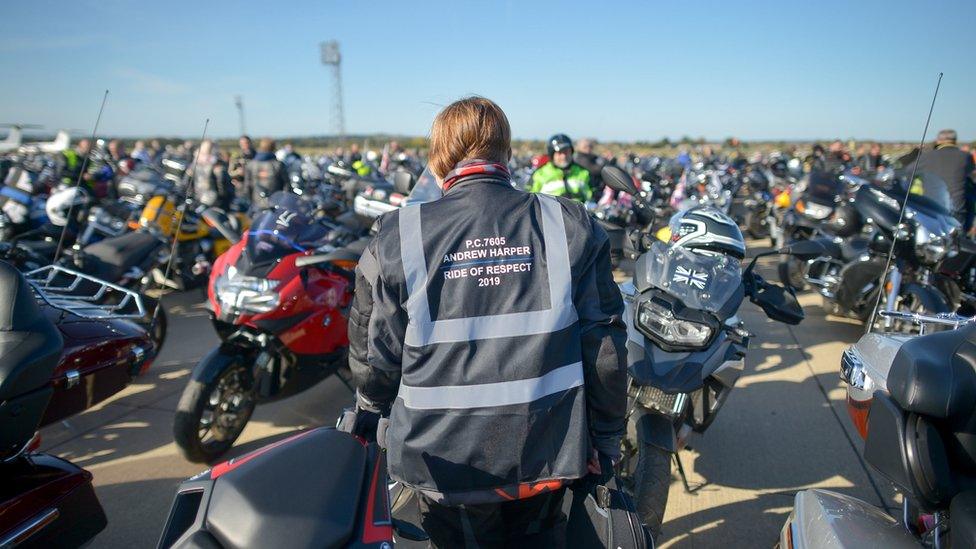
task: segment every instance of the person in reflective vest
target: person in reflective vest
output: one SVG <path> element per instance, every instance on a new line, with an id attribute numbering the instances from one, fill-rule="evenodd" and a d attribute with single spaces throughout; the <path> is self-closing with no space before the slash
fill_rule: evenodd
<path id="1" fill-rule="evenodd" d="M 388 416 L 388 428 L 377 437 L 387 447 L 390 476 L 420 494 L 423 523 L 435 546 L 514 544 L 547 547 L 561 516 L 561 501 L 567 484 L 590 474 L 609 476 L 625 426 L 627 373 L 622 299 L 612 277 L 608 236 L 576 200 L 526 192 L 512 187 L 506 165 L 511 152 L 509 123 L 501 109 L 490 100 L 472 96 L 449 105 L 436 118 L 431 129 L 429 167 L 444 193 L 437 201 L 403 207 L 380 218 L 378 232 L 365 251 L 357 268 L 355 296 L 349 320 L 350 362 L 357 384 L 357 413 L 352 432 L 371 437 L 379 415 Z"/>
<path id="2" fill-rule="evenodd" d="M 563 134 L 557 134 L 549 138 L 547 145 L 547 152 L 550 160 L 533 173 L 529 188 L 531 192 L 543 193 L 555 196 L 563 196 L 585 202 L 592 200 L 592 190 L 590 184 L 590 173 L 583 167 L 574 161 L 574 151 L 572 143 L 569 137 Z"/>

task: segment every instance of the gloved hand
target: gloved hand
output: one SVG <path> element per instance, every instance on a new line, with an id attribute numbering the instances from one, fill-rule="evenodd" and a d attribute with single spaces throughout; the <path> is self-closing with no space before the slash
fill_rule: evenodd
<path id="1" fill-rule="evenodd" d="M 605 485 L 614 476 L 614 466 L 613 459 L 609 456 L 594 449 L 592 451 L 590 459 L 587 464 L 589 474 L 587 478 L 596 485 Z"/>
<path id="2" fill-rule="evenodd" d="M 357 406 L 356 408 L 349 408 L 345 409 L 337 425 L 337 429 L 341 431 L 347 432 L 355 436 L 362 438 L 368 442 L 376 442 L 377 436 L 377 430 L 381 415 L 378 413 L 363 409 Z"/>

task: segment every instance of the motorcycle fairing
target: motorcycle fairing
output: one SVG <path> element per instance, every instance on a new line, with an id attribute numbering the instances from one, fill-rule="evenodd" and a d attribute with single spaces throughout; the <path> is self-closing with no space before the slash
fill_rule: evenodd
<path id="1" fill-rule="evenodd" d="M 919 544 L 898 521 L 874 506 L 859 499 L 826 490 L 813 489 L 796 492 L 794 507 L 781 532 L 780 546 L 798 549 L 839 549 L 860 548 L 917 549 Z"/>
<path id="2" fill-rule="evenodd" d="M 386 485 L 386 469 L 383 454 L 375 444 L 369 446 L 348 434 L 329 428 L 320 428 L 305 432 L 219 465 L 183 483 L 180 487 L 159 543 L 158 548 L 222 547 L 227 548 L 262 547 L 303 548 L 322 547 L 388 547 L 392 545 L 392 522 Z"/>

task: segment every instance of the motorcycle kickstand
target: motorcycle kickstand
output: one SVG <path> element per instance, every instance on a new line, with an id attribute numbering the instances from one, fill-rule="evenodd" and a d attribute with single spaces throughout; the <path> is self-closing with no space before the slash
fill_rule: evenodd
<path id="1" fill-rule="evenodd" d="M 691 486 L 690 484 L 679 453 L 677 451 L 673 456 L 686 493 L 693 494 L 700 490 L 708 484 L 708 481 Z"/>

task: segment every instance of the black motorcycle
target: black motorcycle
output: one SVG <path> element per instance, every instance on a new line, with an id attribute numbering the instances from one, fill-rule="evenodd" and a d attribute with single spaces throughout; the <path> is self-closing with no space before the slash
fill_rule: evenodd
<path id="1" fill-rule="evenodd" d="M 865 322 L 870 318 L 881 291 L 881 305 L 884 310 L 933 314 L 952 312 L 951 300 L 936 285 L 935 275 L 943 261 L 956 255 L 960 224 L 951 216 L 948 189 L 944 181 L 933 174 L 919 173 L 911 184 L 900 177 L 887 188 L 872 184 L 862 184 L 854 194 L 853 206 L 864 227 L 861 234 L 852 238 L 822 237 L 816 239 L 828 251 L 823 256 L 805 264 L 804 282 L 819 289 L 824 298 L 827 309 L 833 314 L 851 316 Z M 882 320 L 886 329 L 913 329 L 910 324 L 898 323 L 889 316 Z M 903 221 L 899 224 L 900 209 L 907 196 Z M 889 271 L 885 271 L 889 249 L 893 251 Z M 918 192 L 905 193 L 908 185 Z M 792 277 L 782 281 L 792 284 Z"/>

